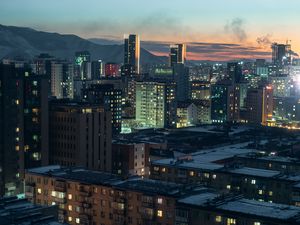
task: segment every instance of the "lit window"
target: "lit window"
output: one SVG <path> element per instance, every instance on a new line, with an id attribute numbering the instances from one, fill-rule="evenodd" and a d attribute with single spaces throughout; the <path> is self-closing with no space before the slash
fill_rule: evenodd
<path id="1" fill-rule="evenodd" d="M 158 210 L 157 213 L 158 218 L 159 217 L 163 217 L 163 211 L 162 210 Z"/>
<path id="2" fill-rule="evenodd" d="M 163 199 L 162 198 L 158 198 L 157 201 L 158 204 L 162 204 L 163 203 Z"/>
<path id="3" fill-rule="evenodd" d="M 262 195 L 263 194 L 263 190 L 259 190 L 259 195 Z"/>
<path id="4" fill-rule="evenodd" d="M 80 219 L 78 218 L 76 218 L 75 222 L 78 224 L 80 224 Z"/>
<path id="5" fill-rule="evenodd" d="M 231 189 L 231 185 L 227 185 L 226 187 L 229 191 Z"/>
<path id="6" fill-rule="evenodd" d="M 68 219 L 69 222 L 72 222 L 72 217 L 69 216 Z"/>
<path id="7" fill-rule="evenodd" d="M 72 205 L 68 205 L 68 210 L 71 211 L 72 211 Z"/>
<path id="8" fill-rule="evenodd" d="M 68 194 L 68 199 L 71 200 L 72 200 L 72 194 Z"/>
<path id="9" fill-rule="evenodd" d="M 256 184 L 256 180 L 251 180 L 251 184 Z"/>
<path id="10" fill-rule="evenodd" d="M 273 194 L 273 192 L 271 191 L 269 191 L 269 196 L 272 196 Z"/>
<path id="11" fill-rule="evenodd" d="M 261 223 L 259 222 L 254 222 L 254 225 L 261 225 Z"/>
<path id="12" fill-rule="evenodd" d="M 166 168 L 162 168 L 162 172 L 166 172 Z"/>
<path id="13" fill-rule="evenodd" d="M 215 178 L 216 180 L 217 175 L 215 174 L 212 176 L 214 180 Z"/>
<path id="14" fill-rule="evenodd" d="M 194 176 L 194 171 L 190 171 L 190 176 Z"/>
<path id="15" fill-rule="evenodd" d="M 236 219 L 231 218 L 227 218 L 227 225 L 235 225 L 236 223 Z"/>
<path id="16" fill-rule="evenodd" d="M 19 145 L 16 145 L 15 148 L 16 151 L 19 151 L 20 149 Z"/>
<path id="17" fill-rule="evenodd" d="M 215 221 L 218 222 L 222 222 L 222 217 L 220 216 L 216 216 Z"/>
<path id="18" fill-rule="evenodd" d="M 37 189 L 38 194 L 41 194 L 42 193 L 42 189 L 40 188 Z"/>

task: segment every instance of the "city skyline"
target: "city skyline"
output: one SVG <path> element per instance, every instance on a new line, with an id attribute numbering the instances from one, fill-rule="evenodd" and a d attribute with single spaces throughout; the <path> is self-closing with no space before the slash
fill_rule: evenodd
<path id="1" fill-rule="evenodd" d="M 178 1 L 150 2 L 142 2 L 134 0 L 126 3 L 113 1 L 107 2 L 91 0 L 87 2 L 74 4 L 69 0 L 60 1 L 49 4 L 33 0 L 26 1 L 26 4 L 18 0 L 4 3 L 0 10 L 0 19 L 2 24 L 9 25 L 31 27 L 38 30 L 67 34 L 72 33 L 84 38 L 101 38 L 118 40 L 128 33 L 135 33 L 140 35 L 142 41 L 152 41 L 161 45 L 175 42 L 194 43 L 189 48 L 187 58 L 195 60 L 218 60 L 236 58 L 269 58 L 270 46 L 272 42 L 284 43 L 288 40 L 292 40 L 292 47 L 295 52 L 299 52 L 300 45 L 297 41 L 298 32 L 293 28 L 297 26 L 296 20 L 300 17 L 297 13 L 300 3 L 293 0 L 287 4 L 283 1 L 277 1 L 275 5 L 271 0 L 245 2 L 241 5 L 238 1 L 232 0 L 221 3 L 215 0 L 209 2 L 192 0 L 184 4 Z M 149 50 L 153 53 L 159 55 L 167 55 L 157 47 Z M 280 12 L 288 10 L 288 14 Z"/>

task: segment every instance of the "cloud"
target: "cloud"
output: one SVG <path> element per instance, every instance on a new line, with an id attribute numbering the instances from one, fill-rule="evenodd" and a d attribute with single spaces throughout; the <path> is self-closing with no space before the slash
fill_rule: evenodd
<path id="1" fill-rule="evenodd" d="M 247 36 L 246 32 L 244 28 L 244 24 L 245 24 L 244 20 L 240 18 L 235 18 L 226 24 L 224 28 L 225 32 L 231 34 L 237 41 L 242 42 L 246 41 L 247 40 Z"/>
<path id="2" fill-rule="evenodd" d="M 270 51 L 265 51 L 260 48 L 254 46 L 250 46 L 238 44 L 226 43 L 215 43 L 195 42 L 187 43 L 187 58 L 190 60 L 200 60 L 223 61 L 228 61 L 238 59 L 250 59 L 263 58 L 268 59 L 271 55 Z M 154 54 L 159 55 L 168 55 L 169 51 L 169 43 L 165 42 L 150 42 L 144 41 L 141 46 Z"/>
<path id="3" fill-rule="evenodd" d="M 266 34 L 266 35 L 259 37 L 257 37 L 256 41 L 259 46 L 263 48 L 270 48 L 270 47 L 272 43 L 272 40 L 271 42 L 272 35 L 270 34 Z"/>

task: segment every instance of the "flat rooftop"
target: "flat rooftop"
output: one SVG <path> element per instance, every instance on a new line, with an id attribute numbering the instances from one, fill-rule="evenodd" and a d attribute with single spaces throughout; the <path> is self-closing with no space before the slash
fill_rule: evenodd
<path id="1" fill-rule="evenodd" d="M 56 165 L 52 165 L 54 166 L 50 166 L 35 168 L 27 170 L 27 173 L 30 173 L 44 175 L 53 177 L 65 180 L 71 180 L 76 181 L 82 183 L 100 185 L 111 185 L 116 182 L 120 182 L 122 180 L 119 176 L 109 173 L 89 170 L 81 168 L 66 168 Z"/>
<path id="2" fill-rule="evenodd" d="M 260 177 L 266 177 L 268 178 L 278 176 L 280 173 L 280 171 L 270 170 L 261 169 L 246 167 L 241 167 L 243 168 L 239 168 L 228 170 L 231 173 L 245 175 Z"/>
<path id="3" fill-rule="evenodd" d="M 173 166 L 179 168 L 195 169 L 214 170 L 220 169 L 225 166 L 216 162 L 220 161 L 225 160 L 233 157 L 238 155 L 247 154 L 251 152 L 256 151 L 255 150 L 247 148 L 248 142 L 245 143 L 235 144 L 211 149 L 207 150 L 202 150 L 192 154 L 188 155 L 189 160 L 183 160 L 171 158 L 158 160 L 151 162 L 155 165 L 168 166 Z"/>
<path id="4" fill-rule="evenodd" d="M 226 197 L 222 197 L 215 193 L 207 192 L 198 194 L 183 198 L 178 201 L 184 204 L 206 208 L 215 209 L 215 211 L 224 210 L 231 213 L 238 213 L 248 215 L 274 219 L 287 220 L 295 220 L 296 224 L 298 224 L 297 221 L 300 215 L 300 207 L 272 203 L 246 199 L 236 196 Z"/>

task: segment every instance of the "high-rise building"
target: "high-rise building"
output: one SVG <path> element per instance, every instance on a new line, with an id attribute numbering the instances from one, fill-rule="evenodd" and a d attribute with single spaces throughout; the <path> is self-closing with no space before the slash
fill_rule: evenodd
<path id="1" fill-rule="evenodd" d="M 176 84 L 176 97 L 178 101 L 185 101 L 189 99 L 189 71 L 188 67 L 185 67 L 184 64 L 180 63 L 177 63 L 173 65 L 173 74 L 174 80 Z"/>
<path id="2" fill-rule="evenodd" d="M 134 67 L 134 72 L 135 74 L 139 74 L 140 72 L 140 41 L 139 36 L 134 34 L 130 34 L 124 41 L 124 65 L 130 65 Z"/>
<path id="3" fill-rule="evenodd" d="M 181 63 L 179 64 L 184 64 L 186 59 L 186 45 L 184 44 L 174 44 L 170 46 L 169 63 L 169 64 L 171 67 L 175 64 Z"/>
<path id="4" fill-rule="evenodd" d="M 55 100 L 50 103 L 50 131 L 49 140 L 51 152 L 50 157 L 50 162 L 53 164 L 58 164 L 64 166 L 83 166 L 90 169 L 105 171 L 111 171 L 111 113 L 104 110 L 102 106 L 90 104 Z"/>
<path id="5" fill-rule="evenodd" d="M 174 83 L 163 82 L 149 81 L 136 81 L 136 120 L 142 124 L 147 127 L 161 128 L 166 127 L 175 126 L 176 120 L 176 87 Z"/>
<path id="6" fill-rule="evenodd" d="M 103 77 L 104 73 L 104 68 L 102 60 L 97 60 L 99 61 L 92 61 L 91 66 L 91 76 L 92 80 L 99 80 L 102 75 Z"/>
<path id="7" fill-rule="evenodd" d="M 30 68 L 26 65 L 23 67 L 16 68 L 14 64 L 6 65 L 0 64 L 0 129 L 1 129 L 0 136 L 0 195 L 13 195 L 22 192 L 22 186 L 19 179 L 23 179 L 25 170 L 26 169 L 48 164 L 48 83 L 48 77 L 44 75 L 33 75 Z"/>
<path id="8" fill-rule="evenodd" d="M 237 86 L 227 83 L 223 82 L 225 83 L 219 83 L 212 85 L 211 90 L 211 119 L 213 123 L 236 122 L 240 121 L 239 120 L 239 113 L 240 97 L 240 93 L 239 86 Z"/>
<path id="9" fill-rule="evenodd" d="M 80 79 L 83 80 L 91 79 L 91 56 L 89 52 L 87 51 L 83 51 L 79 52 L 76 52 L 75 55 L 75 77 Z"/>
<path id="10" fill-rule="evenodd" d="M 191 99 L 194 100 L 209 100 L 210 98 L 210 86 L 211 86 L 210 82 L 204 81 L 192 81 L 191 84 Z"/>
<path id="11" fill-rule="evenodd" d="M 73 97 L 73 83 L 74 71 L 73 64 L 69 63 L 65 61 L 52 61 L 51 66 L 51 95 L 56 97 L 57 99 L 64 98 L 68 98 L 72 99 Z"/>
<path id="12" fill-rule="evenodd" d="M 87 102 L 97 104 L 103 105 L 106 111 L 110 111 L 112 115 L 111 114 L 112 120 L 111 118 L 112 128 L 113 134 L 118 134 L 121 132 L 122 116 L 122 90 L 116 88 L 115 89 L 113 84 L 91 84 L 89 87 L 83 90 L 83 97 Z"/>
<path id="13" fill-rule="evenodd" d="M 120 68 L 119 64 L 115 63 L 106 63 L 105 66 L 105 76 L 108 77 L 116 77 L 120 75 L 119 68 Z"/>
<path id="14" fill-rule="evenodd" d="M 243 80 L 242 71 L 242 67 L 241 63 L 235 62 L 231 62 L 233 63 L 228 63 L 227 66 L 227 74 L 229 79 L 234 83 L 239 83 Z"/>
<path id="15" fill-rule="evenodd" d="M 249 123 L 267 125 L 267 121 L 272 119 L 273 109 L 273 89 L 270 85 L 265 87 L 261 87 L 256 89 L 250 89 L 247 94 L 246 101 L 246 109 L 247 109 L 246 113 L 247 117 L 246 119 Z"/>
<path id="16" fill-rule="evenodd" d="M 287 65 L 291 64 L 291 45 L 289 44 L 283 44 L 273 43 L 271 47 L 272 47 L 272 60 L 273 64 L 279 65 L 279 66 L 283 65 Z"/>

